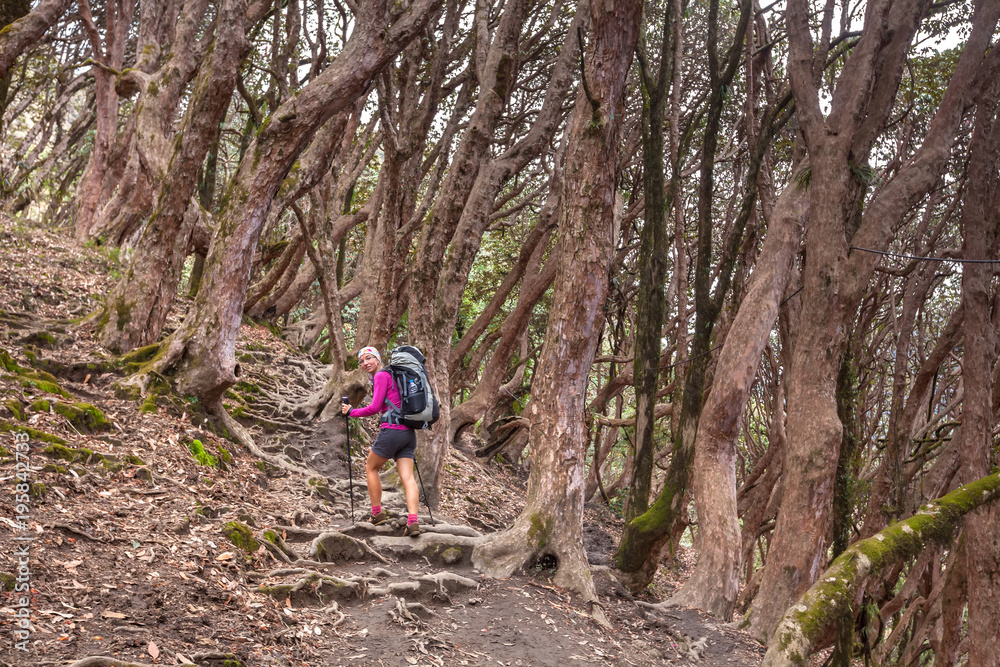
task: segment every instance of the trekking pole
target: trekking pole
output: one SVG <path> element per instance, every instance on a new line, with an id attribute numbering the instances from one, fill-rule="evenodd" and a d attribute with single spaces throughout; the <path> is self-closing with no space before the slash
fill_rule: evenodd
<path id="1" fill-rule="evenodd" d="M 421 490 L 423 491 L 425 505 L 427 506 L 429 517 L 430 515 L 431 524 L 434 525 L 435 524 L 429 503 L 428 498 L 425 487 L 424 487 L 417 462 L 414 456 L 414 464 L 418 479 L 420 483 Z"/>
<path id="2" fill-rule="evenodd" d="M 345 422 L 346 444 L 348 464 L 351 510 L 351 515 L 352 523 L 354 523 L 354 506 L 353 483 L 352 465 L 349 429 L 348 415 L 344 414 Z M 342 399 L 342 404 L 349 404 L 349 399 L 345 395 Z"/>

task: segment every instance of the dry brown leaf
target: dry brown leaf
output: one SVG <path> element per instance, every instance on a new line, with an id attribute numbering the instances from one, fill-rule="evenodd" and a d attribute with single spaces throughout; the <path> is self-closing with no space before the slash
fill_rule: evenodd
<path id="1" fill-rule="evenodd" d="M 148 646 L 147 650 L 150 656 L 155 660 L 159 657 L 160 653 L 159 649 L 155 643 L 151 641 Z"/>

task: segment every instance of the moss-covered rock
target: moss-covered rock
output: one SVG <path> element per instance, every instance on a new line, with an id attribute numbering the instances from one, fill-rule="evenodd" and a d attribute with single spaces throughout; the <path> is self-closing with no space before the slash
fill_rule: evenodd
<path id="1" fill-rule="evenodd" d="M 42 392 L 59 396 L 68 400 L 73 400 L 73 396 L 59 386 L 58 383 L 36 378 L 23 376 L 19 378 L 19 383 L 26 389 L 33 390 L 37 390 Z"/>
<path id="2" fill-rule="evenodd" d="M 20 424 L 16 424 L 6 420 L 0 420 L 0 432 L 23 432 L 27 433 L 31 441 L 40 442 L 44 442 L 61 445 L 65 445 L 66 441 L 58 436 Z"/>
<path id="3" fill-rule="evenodd" d="M 21 421 L 25 421 L 26 418 L 23 406 L 18 399 L 10 398 L 3 401 L 3 405 L 6 407 L 13 417 Z"/>
<path id="4" fill-rule="evenodd" d="M 43 412 L 52 411 L 63 416 L 78 430 L 89 433 L 110 429 L 110 422 L 100 409 L 88 403 L 76 402 L 51 401 L 47 399 L 38 399 L 31 403 L 32 410 Z"/>
<path id="5" fill-rule="evenodd" d="M 56 346 L 57 340 L 53 334 L 47 331 L 40 330 L 29 333 L 21 339 L 21 342 L 43 348 L 51 348 Z"/>
<path id="6" fill-rule="evenodd" d="M 53 443 L 42 449 L 43 453 L 50 457 L 60 459 L 72 463 L 78 462 L 83 463 L 100 462 L 108 458 L 104 455 L 87 448 L 71 448 L 59 443 Z"/>
<path id="7" fill-rule="evenodd" d="M 231 521 L 224 524 L 222 530 L 224 536 L 235 546 L 243 550 L 249 554 L 256 552 L 260 547 L 259 543 L 254 537 L 251 528 L 245 524 L 239 521 Z"/>
<path id="8" fill-rule="evenodd" d="M 16 578 L 14 574 L 4 571 L 0 573 L 0 588 L 5 592 L 11 592 L 14 590 L 16 582 Z"/>

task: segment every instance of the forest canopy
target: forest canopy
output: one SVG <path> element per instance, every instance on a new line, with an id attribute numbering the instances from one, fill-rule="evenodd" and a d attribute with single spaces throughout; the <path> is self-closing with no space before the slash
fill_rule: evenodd
<path id="1" fill-rule="evenodd" d="M 734 620 L 769 647 L 767 664 L 796 664 L 831 644 L 836 665 L 863 653 L 879 664 L 996 665 L 994 637 L 1000 626 L 1000 511 L 996 506 L 1000 269 L 1000 2 L 892 0 L 760 3 L 747 0 L 568 2 L 560 0 L 161 0 L 13 0 L 0 14 L 0 192 L 5 211 L 119 255 L 123 269 L 96 312 L 73 314 L 107 351 L 136 364 L 120 388 L 137 400 L 162 387 L 193 400 L 250 447 L 255 415 L 234 415 L 226 395 L 242 376 L 234 345 L 242 322 L 263 323 L 326 366 L 323 381 L 284 407 L 280 418 L 318 424 L 339 415 L 341 397 L 366 386 L 356 351 L 410 344 L 422 349 L 440 406 L 440 420 L 420 437 L 418 457 L 432 507 L 442 491 L 448 452 L 459 446 L 486 461 L 530 470 L 526 506 L 514 524 L 483 539 L 473 559 L 483 572 L 502 577 L 547 557 L 557 562 L 555 583 L 594 603 L 596 597 L 582 538 L 584 503 L 604 503 L 626 519 L 612 571 L 632 594 L 644 590 L 681 541 L 693 540 L 698 566 L 670 601 Z"/>

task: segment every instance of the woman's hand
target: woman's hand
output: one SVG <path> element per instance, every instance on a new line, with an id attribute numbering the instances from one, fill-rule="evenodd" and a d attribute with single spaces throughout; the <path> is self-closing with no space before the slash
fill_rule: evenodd
<path id="1" fill-rule="evenodd" d="M 351 405 L 347 403 L 342 403 L 341 406 L 341 412 L 343 415 L 347 415 L 351 409 Z"/>

